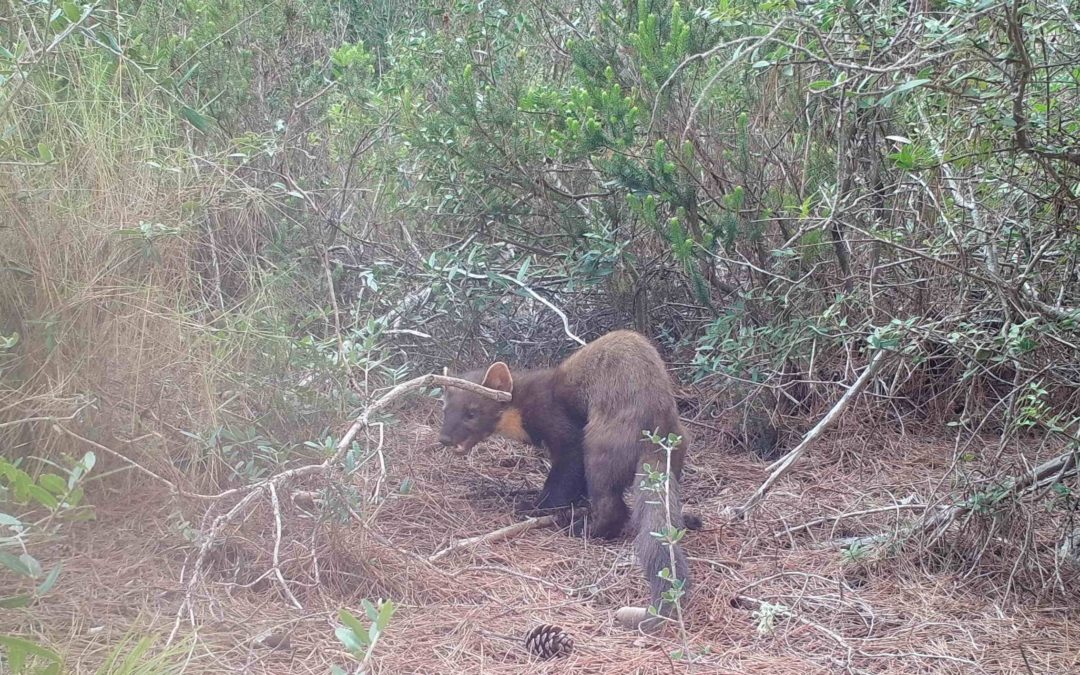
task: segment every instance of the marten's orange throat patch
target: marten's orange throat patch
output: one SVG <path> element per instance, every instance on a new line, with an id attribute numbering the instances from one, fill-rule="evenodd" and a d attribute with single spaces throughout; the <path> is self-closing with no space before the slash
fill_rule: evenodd
<path id="1" fill-rule="evenodd" d="M 515 408 L 508 408 L 502 413 L 496 426 L 495 433 L 501 436 L 524 443 L 531 443 L 531 440 L 524 428 L 520 411 Z"/>

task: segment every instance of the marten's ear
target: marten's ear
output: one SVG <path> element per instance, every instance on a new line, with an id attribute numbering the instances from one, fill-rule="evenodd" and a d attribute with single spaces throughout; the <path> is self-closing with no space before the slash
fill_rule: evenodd
<path id="1" fill-rule="evenodd" d="M 484 387 L 501 391 L 512 393 L 513 389 L 513 380 L 508 366 L 502 362 L 496 362 L 489 367 L 482 383 Z"/>

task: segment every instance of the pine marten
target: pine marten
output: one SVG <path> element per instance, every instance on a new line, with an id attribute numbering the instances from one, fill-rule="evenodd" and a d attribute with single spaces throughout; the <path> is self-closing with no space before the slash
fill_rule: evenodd
<path id="1" fill-rule="evenodd" d="M 510 402 L 498 402 L 458 389 L 448 388 L 444 395 L 444 418 L 439 441 L 461 456 L 492 434 L 546 448 L 552 464 L 536 508 L 553 510 L 589 497 L 590 534 L 607 539 L 619 536 L 629 515 L 622 493 L 632 484 L 637 497 L 634 516 L 636 553 L 651 588 L 651 604 L 667 616 L 671 608 L 661 601 L 661 594 L 671 586 L 658 575 L 671 565 L 671 552 L 651 533 L 664 531 L 669 511 L 673 527 L 697 529 L 702 525 L 698 517 L 683 513 L 678 488 L 689 439 L 679 419 L 671 379 L 659 354 L 646 337 L 631 331 L 613 331 L 581 348 L 555 368 L 514 373 L 502 361 L 460 377 L 512 395 Z M 645 463 L 655 471 L 664 471 L 668 461 L 664 450 L 644 437 L 642 431 L 679 435 L 683 439 L 671 452 L 670 508 L 666 510 L 660 493 L 640 489 Z M 687 582 L 687 560 L 679 545 L 675 545 L 675 576 Z"/>

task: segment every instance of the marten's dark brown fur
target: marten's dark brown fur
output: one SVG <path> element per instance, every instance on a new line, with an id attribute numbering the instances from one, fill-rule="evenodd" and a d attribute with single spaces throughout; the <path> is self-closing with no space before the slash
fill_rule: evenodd
<path id="1" fill-rule="evenodd" d="M 446 390 L 441 442 L 462 455 L 493 433 L 548 449 L 552 465 L 537 505 L 541 510 L 567 506 L 587 496 L 590 503 L 590 534 L 610 539 L 620 534 L 629 515 L 622 494 L 632 483 L 637 497 L 634 518 L 637 556 L 651 587 L 651 604 L 666 614 L 670 608 L 662 607 L 661 595 L 669 586 L 658 574 L 671 564 L 671 553 L 652 533 L 664 530 L 669 512 L 674 527 L 685 526 L 678 486 L 689 440 L 679 418 L 670 377 L 658 352 L 645 337 L 630 331 L 614 331 L 585 346 L 554 368 L 511 374 L 505 363 L 497 362 L 486 369 L 465 374 L 462 378 L 512 394 L 511 402 L 501 403 L 457 389 Z M 666 509 L 661 495 L 640 489 L 644 464 L 663 472 L 667 462 L 666 452 L 642 437 L 643 430 L 656 431 L 662 438 L 673 433 L 683 438 L 671 453 L 670 499 Z M 680 547 L 676 546 L 674 571 L 678 579 L 687 580 L 687 561 Z M 696 529 L 701 522 L 688 515 L 685 522 Z"/>

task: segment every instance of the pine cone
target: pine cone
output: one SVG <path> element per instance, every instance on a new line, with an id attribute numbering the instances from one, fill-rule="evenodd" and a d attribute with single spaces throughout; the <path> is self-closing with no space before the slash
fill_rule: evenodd
<path id="1" fill-rule="evenodd" d="M 525 637 L 525 644 L 528 650 L 543 659 L 548 659 L 568 654 L 572 651 L 574 644 L 572 637 L 558 626 L 544 624 L 535 627 L 528 632 Z"/>

